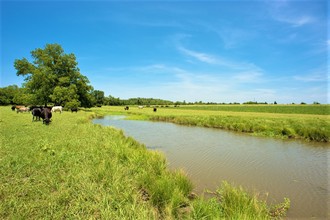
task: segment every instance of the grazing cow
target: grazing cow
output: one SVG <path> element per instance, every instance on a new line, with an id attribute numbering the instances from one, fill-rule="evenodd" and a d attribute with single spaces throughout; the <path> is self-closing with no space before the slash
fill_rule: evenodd
<path id="1" fill-rule="evenodd" d="M 153 112 L 156 112 L 157 110 L 157 108 L 155 106 L 153 109 Z"/>
<path id="2" fill-rule="evenodd" d="M 143 109 L 145 107 L 143 106 L 138 106 L 139 109 Z"/>
<path id="3" fill-rule="evenodd" d="M 32 117 L 32 121 L 33 123 L 34 119 L 36 120 L 40 120 L 42 109 L 40 108 L 33 108 L 32 111 L 33 119 Z"/>
<path id="4" fill-rule="evenodd" d="M 26 106 L 17 105 L 13 105 L 11 108 L 13 111 L 16 110 L 20 109 L 21 108 Z"/>
<path id="5" fill-rule="evenodd" d="M 75 112 L 77 113 L 78 112 L 78 108 L 71 108 L 71 111 L 72 113 Z"/>
<path id="6" fill-rule="evenodd" d="M 22 112 L 28 112 L 29 110 L 29 108 L 27 107 L 21 107 L 16 109 L 17 113 Z"/>
<path id="7" fill-rule="evenodd" d="M 43 119 L 43 123 L 47 125 L 51 122 L 52 113 L 50 109 L 51 108 L 45 107 L 41 112 L 40 118 L 41 117 Z"/>
<path id="8" fill-rule="evenodd" d="M 129 106 L 127 106 L 123 109 L 125 110 L 129 110 Z"/>
<path id="9" fill-rule="evenodd" d="M 54 106 L 53 108 L 52 106 L 51 112 L 61 111 L 59 112 L 62 113 L 63 107 L 61 106 Z"/>

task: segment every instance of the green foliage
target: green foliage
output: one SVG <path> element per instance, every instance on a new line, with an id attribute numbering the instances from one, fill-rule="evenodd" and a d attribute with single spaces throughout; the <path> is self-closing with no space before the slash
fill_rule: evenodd
<path id="1" fill-rule="evenodd" d="M 160 105 L 171 105 L 174 103 L 171 101 L 159 99 L 149 98 L 131 98 L 127 100 L 121 100 L 120 98 L 116 98 L 112 96 L 110 96 L 106 99 L 107 101 L 106 105 L 141 105 L 145 106 Z"/>
<path id="2" fill-rule="evenodd" d="M 75 103 L 79 103 L 78 99 L 79 97 L 77 93 L 77 88 L 75 84 L 72 84 L 67 87 L 57 86 L 54 89 L 53 95 L 52 93 L 50 96 L 50 97 L 53 103 L 55 103 L 55 105 L 59 105 L 63 104 L 67 105 L 68 102 Z"/>
<path id="3" fill-rule="evenodd" d="M 11 85 L 6 87 L 0 88 L 0 105 L 18 104 L 20 103 L 15 102 L 15 96 L 17 100 L 17 98 L 19 95 L 19 94 L 23 93 L 20 88 L 16 85 Z"/>
<path id="4" fill-rule="evenodd" d="M 27 88 L 29 93 L 33 94 L 35 100 L 39 103 L 45 104 L 52 102 L 58 105 L 65 105 L 66 102 L 82 103 L 80 104 L 87 107 L 92 106 L 90 93 L 93 87 L 89 85 L 89 80 L 79 72 L 78 64 L 74 54 L 65 54 L 63 48 L 58 44 L 47 44 L 44 49 L 38 48 L 30 52 L 34 62 L 30 63 L 26 58 L 15 60 L 14 65 L 17 71 L 17 75 L 21 75 L 25 76 L 25 88 Z"/>
<path id="5" fill-rule="evenodd" d="M 104 92 L 99 90 L 95 90 L 91 92 L 93 93 L 92 94 L 95 100 L 95 104 L 98 105 L 103 105 L 104 103 L 104 97 L 105 99 L 104 94 Z"/>
<path id="6" fill-rule="evenodd" d="M 69 109 L 74 108 L 78 108 L 80 106 L 80 102 L 76 100 L 72 100 L 74 101 L 70 101 L 66 102 L 65 107 L 65 108 Z"/>

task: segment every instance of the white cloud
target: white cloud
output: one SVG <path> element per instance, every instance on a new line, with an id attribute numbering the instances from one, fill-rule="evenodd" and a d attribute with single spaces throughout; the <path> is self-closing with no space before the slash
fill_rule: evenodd
<path id="1" fill-rule="evenodd" d="M 292 5 L 292 2 L 286 1 L 275 1 L 270 3 L 269 4 L 270 8 L 269 6 L 270 13 L 273 19 L 279 22 L 290 24 L 293 27 L 300 27 L 305 25 L 314 23 L 316 21 L 315 17 L 314 17 L 310 15 L 305 12 L 297 10 L 297 6 Z"/>
<path id="2" fill-rule="evenodd" d="M 275 17 L 276 20 L 282 22 L 290 24 L 294 27 L 299 27 L 304 25 L 309 24 L 314 22 L 314 18 L 310 16 L 306 16 L 306 15 L 301 16 L 283 15 L 277 14 Z"/>
<path id="3" fill-rule="evenodd" d="M 233 79 L 236 80 L 237 80 L 242 83 L 242 82 L 246 83 L 251 82 L 255 82 L 253 83 L 260 82 L 261 80 L 262 75 L 263 77 L 263 73 L 261 71 L 257 70 L 251 70 L 249 71 L 241 72 L 235 75 L 234 75 Z"/>
<path id="4" fill-rule="evenodd" d="M 238 70 L 242 71 L 261 72 L 262 72 L 262 69 L 255 65 L 255 64 L 247 62 L 242 62 L 228 59 L 218 56 L 210 54 L 203 52 L 199 52 L 188 49 L 182 46 L 178 46 L 177 49 L 182 53 L 187 56 L 194 58 L 199 61 L 205 63 L 224 67 L 230 69 L 228 70 L 233 70 L 238 71 Z"/>
<path id="5" fill-rule="evenodd" d="M 293 79 L 298 81 L 307 82 L 327 82 L 328 79 L 329 81 L 329 76 L 327 75 L 327 71 L 321 68 L 319 69 L 314 70 L 309 73 L 302 75 L 297 75 L 293 76 Z"/>
<path id="6" fill-rule="evenodd" d="M 219 62 L 214 56 L 204 53 L 193 51 L 185 48 L 181 46 L 179 46 L 178 49 L 180 51 L 184 54 L 192 57 L 202 62 L 208 63 L 211 64 L 215 64 Z"/>

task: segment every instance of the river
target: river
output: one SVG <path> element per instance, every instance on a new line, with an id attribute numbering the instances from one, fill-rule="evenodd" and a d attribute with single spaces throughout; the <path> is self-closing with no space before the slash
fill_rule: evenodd
<path id="1" fill-rule="evenodd" d="M 101 119 L 94 119 L 93 123 L 123 129 L 125 135 L 130 136 L 142 143 L 149 149 L 162 151 L 167 158 L 170 169 L 184 169 L 195 186 L 195 192 L 202 193 L 205 189 L 214 190 L 225 180 L 236 185 L 240 185 L 252 192 L 257 192 L 271 204 L 282 202 L 284 197 L 291 199 L 291 206 L 286 216 L 293 219 L 308 218 L 325 219 L 329 216 L 329 179 L 328 174 L 329 166 L 328 159 L 330 155 L 330 149 L 325 143 L 316 143 L 293 140 L 281 140 L 269 138 L 263 138 L 216 129 L 184 126 L 162 122 L 124 120 L 124 116 L 108 116 Z"/>

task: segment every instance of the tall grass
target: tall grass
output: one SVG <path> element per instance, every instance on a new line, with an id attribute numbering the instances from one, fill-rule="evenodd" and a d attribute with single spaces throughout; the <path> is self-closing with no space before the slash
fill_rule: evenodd
<path id="1" fill-rule="evenodd" d="M 11 111 L 9 107 L 0 107 L 0 202 L 0 219 L 168 219 L 192 219 L 231 218 L 236 216 L 230 211 L 237 205 L 241 205 L 241 211 L 247 219 L 262 218 L 270 218 L 271 208 L 267 207 L 263 201 L 252 203 L 243 203 L 238 200 L 236 204 L 230 204 L 231 199 L 235 200 L 240 197 L 228 196 L 228 204 L 217 198 L 207 199 L 200 197 L 191 200 L 193 185 L 182 171 L 168 171 L 166 160 L 162 154 L 156 151 L 148 151 L 145 146 L 128 137 L 124 136 L 123 132 L 109 127 L 104 127 L 90 123 L 89 119 L 97 116 L 93 112 L 63 113 L 54 113 L 53 120 L 49 126 L 44 125 L 40 122 L 31 122 L 33 116 L 29 113 L 17 114 Z M 235 187 L 224 185 L 220 194 L 224 196 L 226 192 L 235 191 Z M 249 196 L 242 190 L 237 193 L 244 197 Z M 254 210 L 251 205 L 260 207 Z"/>
<path id="2" fill-rule="evenodd" d="M 270 137 L 304 139 L 310 141 L 325 142 L 329 142 L 330 134 L 330 124 L 328 120 L 317 118 L 296 118 L 292 117 L 284 118 L 278 118 L 275 116 L 271 118 L 240 116 L 172 116 L 150 116 L 151 120 L 172 122 L 177 124 L 199 126 L 215 128 L 218 128 L 235 131 Z"/>

